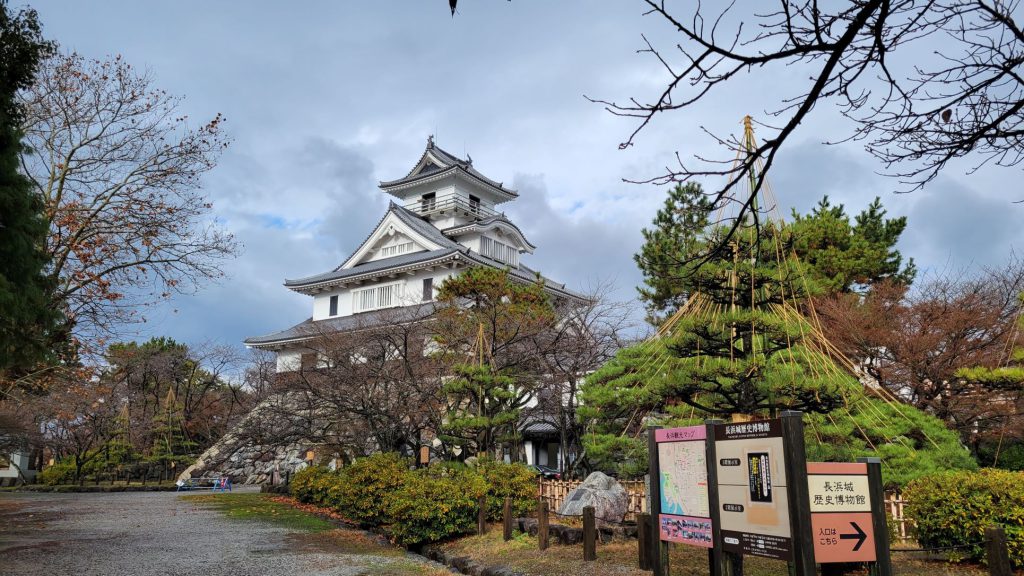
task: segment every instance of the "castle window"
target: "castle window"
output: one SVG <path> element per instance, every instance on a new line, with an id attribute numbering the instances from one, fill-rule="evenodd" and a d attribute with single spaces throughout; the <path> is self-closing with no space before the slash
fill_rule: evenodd
<path id="1" fill-rule="evenodd" d="M 433 300 L 433 278 L 423 278 L 423 283 L 422 302 L 428 302 Z"/>
<path id="2" fill-rule="evenodd" d="M 519 261 L 519 252 L 517 248 L 501 242 L 492 239 L 486 236 L 481 236 L 480 241 L 480 254 L 493 259 L 510 265 L 517 268 Z"/>
<path id="3" fill-rule="evenodd" d="M 383 247 L 380 251 L 380 255 L 383 257 L 390 257 L 412 252 L 415 246 L 413 242 L 407 242 Z"/>
<path id="4" fill-rule="evenodd" d="M 331 295 L 329 302 L 329 315 L 333 317 L 333 316 L 337 316 L 338 312 L 338 305 L 339 295 Z"/>
<path id="5" fill-rule="evenodd" d="M 401 283 L 391 283 L 352 291 L 354 312 L 361 312 L 396 306 L 400 305 L 402 287 Z"/>
<path id="6" fill-rule="evenodd" d="M 436 193 L 430 193 L 422 195 L 421 200 L 421 211 L 426 212 L 430 211 L 434 209 L 436 205 Z"/>

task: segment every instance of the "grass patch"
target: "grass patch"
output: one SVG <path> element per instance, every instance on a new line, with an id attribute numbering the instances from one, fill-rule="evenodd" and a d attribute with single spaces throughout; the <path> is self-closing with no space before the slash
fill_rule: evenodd
<path id="1" fill-rule="evenodd" d="M 330 530 L 335 527 L 329 522 L 312 514 L 272 500 L 270 494 L 221 494 L 188 495 L 179 497 L 191 503 L 216 509 L 224 513 L 227 517 L 246 520 L 258 520 L 271 522 L 291 529 L 309 532 L 320 532 Z"/>
<path id="2" fill-rule="evenodd" d="M 447 570 L 438 568 L 427 564 L 406 558 L 400 558 L 368 568 L 360 572 L 358 576 L 451 576 L 451 572 Z"/>
<path id="3" fill-rule="evenodd" d="M 446 543 L 442 547 L 446 552 L 469 557 L 485 565 L 502 565 L 530 576 L 650 576 L 650 572 L 637 569 L 638 553 L 636 540 L 616 540 L 607 544 L 598 544 L 596 562 L 582 561 L 583 545 L 567 546 L 553 544 L 544 552 L 537 550 L 537 538 L 518 533 L 510 542 L 503 542 L 500 527 L 493 527 L 486 535 L 466 537 Z M 905 554 L 893 554 L 894 572 L 897 576 L 982 576 L 988 573 L 976 565 L 952 564 L 941 561 L 918 559 Z M 682 545 L 673 545 L 670 549 L 671 576 L 704 576 L 708 574 L 707 553 L 705 549 Z M 775 576 L 788 573 L 784 562 L 746 556 L 744 560 L 744 573 L 748 576 Z M 867 576 L 867 570 L 854 570 L 848 573 L 852 576 Z"/>

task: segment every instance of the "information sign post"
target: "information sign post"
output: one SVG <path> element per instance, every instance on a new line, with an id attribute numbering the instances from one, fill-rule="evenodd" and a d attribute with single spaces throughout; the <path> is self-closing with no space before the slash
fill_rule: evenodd
<path id="1" fill-rule="evenodd" d="M 787 475 L 789 479 L 788 492 L 791 523 L 793 534 L 793 562 L 796 576 L 816 576 L 815 553 L 811 532 L 810 500 L 807 479 L 807 470 L 802 411 L 782 411 L 780 419 L 785 448 L 787 453 L 786 460 Z"/>
<path id="2" fill-rule="evenodd" d="M 781 420 L 767 420 L 715 425 L 715 463 L 721 525 L 722 547 L 725 552 L 746 555 L 752 555 L 788 561 L 792 560 L 792 543 L 786 462 Z"/>
<path id="3" fill-rule="evenodd" d="M 648 435 L 649 484 L 648 488 L 650 504 L 651 537 L 650 565 L 654 576 L 669 576 L 669 563 L 667 543 L 663 543 L 659 535 L 660 529 L 661 503 L 659 453 L 656 432 L 662 428 L 659 426 L 648 426 Z"/>
<path id="4" fill-rule="evenodd" d="M 710 496 L 708 465 L 708 425 L 653 430 L 652 462 L 657 462 L 657 468 L 651 475 L 652 497 L 652 506 L 657 498 L 657 540 L 662 543 L 679 543 L 709 549 L 709 566 L 714 566 L 715 535 Z M 659 552 L 663 552 L 663 544 L 659 544 Z"/>
<path id="5" fill-rule="evenodd" d="M 874 530 L 875 554 L 876 558 L 872 570 L 872 576 L 892 576 L 893 572 L 890 555 L 890 546 L 887 522 L 884 506 L 884 492 L 881 469 L 881 459 L 876 457 L 860 457 L 857 461 L 866 465 L 871 506 L 872 524 Z"/>

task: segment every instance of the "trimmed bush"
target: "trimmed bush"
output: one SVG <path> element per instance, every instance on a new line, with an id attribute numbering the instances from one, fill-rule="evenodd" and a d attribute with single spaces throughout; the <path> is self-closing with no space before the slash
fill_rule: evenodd
<path id="1" fill-rule="evenodd" d="M 415 545 L 427 542 L 434 542 L 473 531 L 476 522 L 478 497 L 486 492 L 487 487 L 482 477 L 473 471 L 440 466 L 421 470 L 409 474 L 403 487 L 389 499 L 390 514 L 395 520 L 390 529 L 393 539 L 400 544 Z"/>
<path id="2" fill-rule="evenodd" d="M 480 459 L 476 465 L 475 469 L 482 477 L 487 486 L 488 518 L 492 521 L 500 521 L 503 516 L 504 501 L 506 497 L 512 498 L 512 512 L 514 516 L 524 516 L 530 513 L 536 505 L 538 492 L 537 474 L 525 465 L 517 463 L 511 464 L 489 459 Z"/>
<path id="3" fill-rule="evenodd" d="M 337 508 L 341 513 L 350 519 L 369 526 L 386 525 L 392 523 L 393 517 L 389 512 L 389 502 L 403 487 L 410 477 L 409 461 L 394 453 L 383 453 L 355 460 L 352 464 L 340 470 L 341 482 L 330 494 L 330 504 Z"/>
<path id="4" fill-rule="evenodd" d="M 328 493 L 340 482 L 340 476 L 335 472 L 323 467 L 307 467 L 297 472 L 291 479 L 289 488 L 292 495 L 301 502 L 325 506 L 332 506 Z"/>
<path id="5" fill-rule="evenodd" d="M 302 502 L 333 508 L 350 519 L 372 527 L 386 527 L 395 541 L 408 546 L 437 541 L 471 532 L 475 529 L 479 498 L 486 495 L 489 520 L 501 520 L 505 497 L 512 497 L 514 514 L 523 515 L 529 512 L 536 501 L 537 489 L 535 472 L 520 464 L 508 464 L 491 460 L 481 460 L 474 469 L 460 463 L 443 463 L 410 472 L 407 460 L 395 454 L 379 454 L 359 459 L 337 472 L 314 467 L 304 469 L 293 476 L 290 488 L 292 495 Z"/>
<path id="6" fill-rule="evenodd" d="M 1006 532 L 1011 562 L 1018 567 L 1024 566 L 1024 473 L 992 469 L 984 469 L 979 472 L 959 471 L 941 473 L 920 478 L 909 483 L 903 493 L 907 501 L 906 513 L 915 522 L 920 543 L 926 547 L 969 546 L 949 554 L 952 560 L 981 560 L 984 555 L 984 532 L 987 527 L 1002 526 Z"/>

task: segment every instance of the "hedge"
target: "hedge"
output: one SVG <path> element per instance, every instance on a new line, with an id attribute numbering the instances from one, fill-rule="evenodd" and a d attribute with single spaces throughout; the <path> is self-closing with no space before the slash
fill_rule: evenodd
<path id="1" fill-rule="evenodd" d="M 907 501 L 906 513 L 915 523 L 919 542 L 926 547 L 967 546 L 950 554 L 952 560 L 982 560 L 984 556 L 984 532 L 986 527 L 1001 526 L 1005 529 L 1011 562 L 1018 567 L 1024 566 L 1024 472 L 1014 472 L 995 469 L 983 469 L 979 472 L 959 471 L 947 472 L 923 477 L 909 483 L 903 493 Z"/>
<path id="2" fill-rule="evenodd" d="M 525 466 L 484 460 L 474 469 L 461 464 L 445 463 L 410 471 L 408 461 L 395 454 L 380 454 L 356 460 L 352 465 L 335 472 L 320 468 L 306 468 L 292 478 L 291 493 L 300 501 L 333 508 L 346 517 L 369 527 L 384 527 L 397 543 L 412 545 L 436 541 L 472 532 L 476 523 L 478 499 L 487 495 L 488 517 L 499 520 L 505 497 L 512 497 L 514 514 L 523 514 L 529 510 L 536 498 L 536 475 Z"/>

